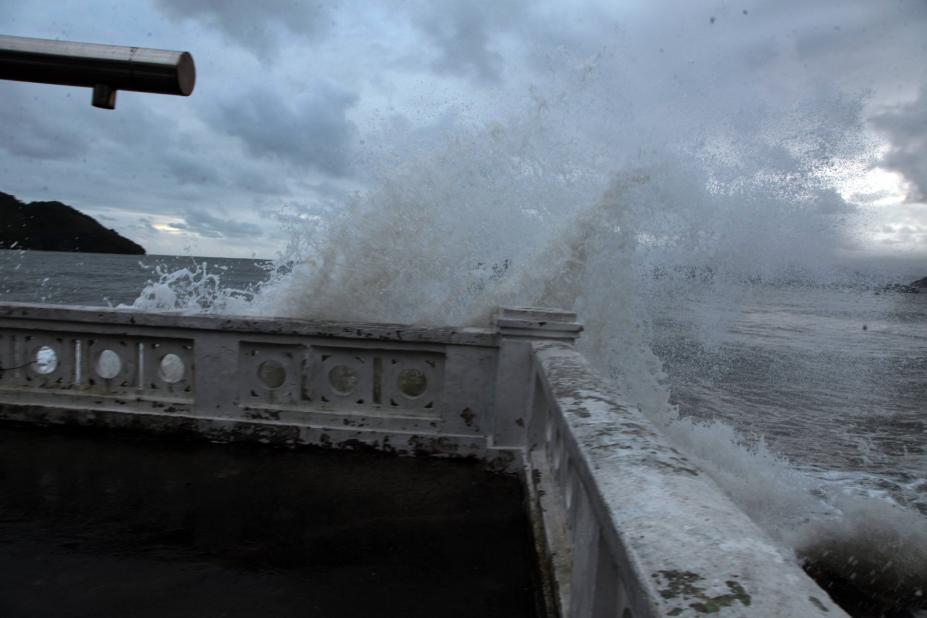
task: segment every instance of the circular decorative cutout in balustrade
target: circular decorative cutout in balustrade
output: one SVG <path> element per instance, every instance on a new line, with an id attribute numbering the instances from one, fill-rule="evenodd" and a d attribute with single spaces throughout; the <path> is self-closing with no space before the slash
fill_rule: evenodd
<path id="1" fill-rule="evenodd" d="M 167 383 L 172 384 L 179 382 L 183 379 L 185 371 L 185 366 L 183 361 L 177 354 L 169 353 L 163 356 L 160 361 L 158 375 L 161 380 Z"/>
<path id="2" fill-rule="evenodd" d="M 112 379 L 119 375 L 122 369 L 122 361 L 119 355 L 111 349 L 105 349 L 100 354 L 95 365 L 95 371 L 101 378 L 108 379 Z"/>
<path id="3" fill-rule="evenodd" d="M 344 365 L 339 365 L 332 368 L 328 374 L 329 383 L 333 391 L 338 394 L 344 396 L 351 394 L 357 386 L 358 378 L 356 371 Z"/>
<path id="4" fill-rule="evenodd" d="M 37 373 L 44 375 L 51 374 L 57 369 L 58 363 L 58 356 L 56 351 L 49 346 L 42 346 L 35 351 L 35 358 L 32 365 L 33 370 Z"/>
<path id="5" fill-rule="evenodd" d="M 407 398 L 414 399 L 419 397 L 424 394 L 427 389 L 427 379 L 425 375 L 421 370 L 415 369 L 403 369 L 398 376 L 398 386 L 401 393 Z"/>
<path id="6" fill-rule="evenodd" d="M 286 370 L 277 360 L 266 360 L 259 365 L 258 370 L 258 377 L 261 383 L 268 389 L 275 389 L 281 386 L 285 382 L 286 376 Z"/>

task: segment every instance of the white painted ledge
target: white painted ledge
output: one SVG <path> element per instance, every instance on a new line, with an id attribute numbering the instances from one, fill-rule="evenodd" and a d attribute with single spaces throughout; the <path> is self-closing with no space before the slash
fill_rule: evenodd
<path id="1" fill-rule="evenodd" d="M 555 505 L 548 502 L 544 516 L 550 520 L 544 527 L 555 530 L 558 524 L 568 530 L 570 563 L 553 567 L 568 591 L 561 598 L 564 615 L 572 617 L 744 616 L 798 618 L 847 616 L 810 577 L 718 489 L 717 485 L 667 442 L 656 428 L 591 369 L 586 361 L 572 346 L 554 342 L 534 343 L 537 375 L 530 462 L 534 462 L 534 481 L 558 495 Z"/>

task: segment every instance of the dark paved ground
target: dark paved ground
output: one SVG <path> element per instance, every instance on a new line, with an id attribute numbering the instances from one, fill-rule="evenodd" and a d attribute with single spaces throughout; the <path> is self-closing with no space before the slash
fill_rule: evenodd
<path id="1" fill-rule="evenodd" d="M 149 441 L 123 436 L 65 433 L 0 425 L 0 616 L 115 617 L 270 617 L 283 616 L 350 617 L 358 616 L 507 617 L 534 616 L 533 564 L 528 525 L 521 506 L 522 490 L 516 478 L 490 474 L 471 462 L 390 457 L 385 455 Z"/>

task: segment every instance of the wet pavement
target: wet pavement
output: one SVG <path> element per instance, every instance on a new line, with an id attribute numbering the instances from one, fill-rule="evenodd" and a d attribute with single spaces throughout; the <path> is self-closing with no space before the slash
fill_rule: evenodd
<path id="1" fill-rule="evenodd" d="M 0 425 L 0 617 L 11 618 L 23 616 L 264 617 L 444 616 L 535 616 L 534 559 L 520 482 L 515 477 L 490 473 L 474 462 L 304 449 L 291 451 L 254 446 L 155 441 L 128 435 L 52 430 Z"/>

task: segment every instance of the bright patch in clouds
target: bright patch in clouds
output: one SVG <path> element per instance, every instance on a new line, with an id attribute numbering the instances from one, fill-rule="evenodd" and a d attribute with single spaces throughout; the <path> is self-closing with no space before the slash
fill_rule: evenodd
<path id="1" fill-rule="evenodd" d="M 927 204 L 902 204 L 895 206 L 878 209 L 870 219 L 871 239 L 870 249 L 874 252 L 883 253 L 927 253 L 927 218 Z"/>
<path id="2" fill-rule="evenodd" d="M 858 231 L 856 235 L 864 251 L 874 254 L 927 254 L 927 204 L 909 201 L 912 194 L 911 184 L 901 173 L 876 167 L 845 181 L 840 188 L 840 195 L 849 203 L 858 207 Z"/>
<path id="3" fill-rule="evenodd" d="M 172 223 L 152 223 L 152 226 L 156 231 L 171 234 L 181 234 L 185 233 L 184 229 L 178 227 L 174 227 L 178 224 Z"/>
<path id="4" fill-rule="evenodd" d="M 858 175 L 847 178 L 841 184 L 838 192 L 847 202 L 863 206 L 881 206 L 896 205 L 904 202 L 909 194 L 909 184 L 900 173 L 876 167 Z"/>

